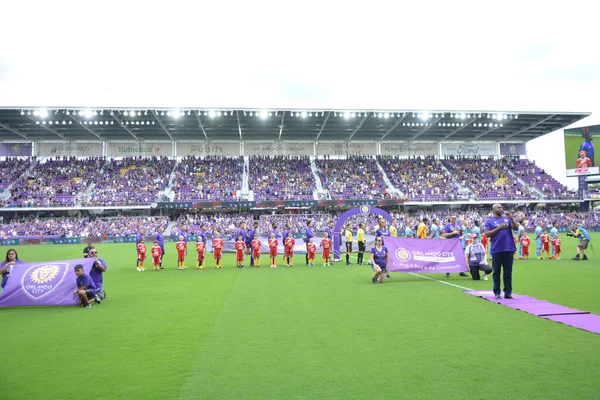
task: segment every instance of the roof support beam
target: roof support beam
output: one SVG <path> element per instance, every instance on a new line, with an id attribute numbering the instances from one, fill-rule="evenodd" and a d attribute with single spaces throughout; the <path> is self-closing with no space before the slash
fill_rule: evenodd
<path id="1" fill-rule="evenodd" d="M 239 111 L 236 110 L 236 114 L 238 126 L 239 133 L 240 139 L 241 140 L 243 139 L 241 125 L 239 114 Z"/>
<path id="2" fill-rule="evenodd" d="M 448 134 L 449 135 L 444 136 L 442 140 L 446 140 L 455 134 L 468 127 L 468 125 L 477 120 L 477 118 L 471 118 L 470 120 L 466 122 L 464 126 L 457 129 L 456 129 Z"/>
<path id="3" fill-rule="evenodd" d="M 3 124 L 0 120 L 0 127 L 13 133 L 25 139 L 29 139 L 27 135 L 19 131 L 18 129 L 14 128 L 7 124 Z"/>
<path id="4" fill-rule="evenodd" d="M 443 117 L 440 117 L 435 120 L 436 121 L 431 122 L 429 126 L 425 127 L 415 135 L 412 137 L 411 141 L 412 141 L 417 138 L 424 133 L 430 129 L 435 126 L 435 124 L 439 122 L 442 118 Z"/>
<path id="5" fill-rule="evenodd" d="M 279 140 L 281 140 L 282 133 L 284 126 L 284 120 L 285 112 L 286 111 L 282 112 L 281 122 L 279 128 L 280 126 L 279 136 Z"/>
<path id="6" fill-rule="evenodd" d="M 199 111 L 195 113 L 196 118 L 200 128 L 202 131 L 205 137 L 205 140 L 208 140 L 207 134 L 205 130 L 205 128 L 201 120 L 200 116 L 201 112 Z"/>
<path id="7" fill-rule="evenodd" d="M 40 123 L 39 125 L 43 128 L 51 132 L 59 137 L 64 140 L 68 140 L 65 136 L 55 130 L 44 124 Z M 32 121 L 37 122 L 34 118 L 32 118 L 29 116 L 26 117 Z"/>
<path id="8" fill-rule="evenodd" d="M 102 137 L 93 130 L 79 120 L 74 117 L 75 116 L 69 115 L 68 117 L 79 124 L 80 126 L 101 140 L 105 140 Z"/>
<path id="9" fill-rule="evenodd" d="M 358 125 L 352 132 L 348 139 L 349 140 L 351 140 L 354 135 L 355 135 L 365 122 L 368 118 L 368 114 L 367 112 Z"/>
<path id="10" fill-rule="evenodd" d="M 318 133 L 316 139 L 316 141 L 318 141 L 327 123 L 329 118 L 330 118 L 331 112 L 332 111 L 329 111 L 326 116 Z"/>
<path id="11" fill-rule="evenodd" d="M 161 127 L 169 137 L 172 141 L 174 140 L 172 136 L 160 118 L 155 110 L 153 110 L 151 111 L 156 120 Z"/>
<path id="12" fill-rule="evenodd" d="M 503 140 L 506 140 L 518 135 L 528 130 L 537 126 L 550 119 L 551 119 L 557 115 L 551 115 L 549 116 L 541 119 L 532 124 L 531 124 L 527 127 L 515 133 L 509 135 L 503 138 Z"/>
<path id="13" fill-rule="evenodd" d="M 393 126 L 389 128 L 379 140 L 383 140 L 386 137 L 399 126 L 406 117 L 406 114 L 405 114 L 395 122 Z"/>
<path id="14" fill-rule="evenodd" d="M 139 140 L 137 136 L 131 130 L 113 113 L 111 116 L 120 126 L 130 134 L 131 134 L 134 139 Z"/>

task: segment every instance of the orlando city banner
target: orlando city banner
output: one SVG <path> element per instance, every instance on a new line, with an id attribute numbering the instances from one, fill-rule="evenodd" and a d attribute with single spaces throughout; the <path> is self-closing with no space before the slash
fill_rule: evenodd
<path id="1" fill-rule="evenodd" d="M 4 290 L 0 295 L 0 307 L 25 306 L 73 306 L 79 303 L 77 295 L 73 294 L 76 289 L 76 276 L 74 270 L 75 265 L 82 264 L 87 275 L 90 271 L 95 259 L 81 259 L 58 261 L 18 263 L 13 267 Z"/>
<path id="2" fill-rule="evenodd" d="M 393 272 L 441 273 L 460 272 L 468 272 L 469 268 L 467 267 L 461 243 L 459 239 L 406 239 L 385 237 L 385 245 L 388 249 L 389 259 L 387 270 Z"/>

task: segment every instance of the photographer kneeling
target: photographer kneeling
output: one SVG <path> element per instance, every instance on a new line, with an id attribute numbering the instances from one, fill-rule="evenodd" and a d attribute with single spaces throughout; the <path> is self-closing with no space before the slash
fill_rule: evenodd
<path id="1" fill-rule="evenodd" d="M 573 226 L 570 232 L 568 232 L 566 236 L 575 237 L 581 240 L 580 241 L 576 248 L 577 252 L 576 256 L 571 259 L 577 261 L 582 260 L 588 260 L 588 259 L 585 253 L 586 250 L 590 241 L 590 236 L 586 230 L 581 226 Z M 580 259 L 580 253 L 583 256 Z"/>
<path id="2" fill-rule="evenodd" d="M 471 276 L 473 280 L 480 280 L 480 271 L 484 271 L 483 280 L 488 280 L 487 275 L 492 273 L 492 267 L 486 263 L 486 251 L 483 245 L 479 241 L 477 234 L 471 234 L 471 242 L 465 249 L 465 256 L 467 264 L 470 269 Z"/>

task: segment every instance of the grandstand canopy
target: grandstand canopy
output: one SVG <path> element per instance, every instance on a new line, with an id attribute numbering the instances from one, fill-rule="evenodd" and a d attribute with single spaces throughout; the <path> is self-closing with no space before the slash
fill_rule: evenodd
<path id="1" fill-rule="evenodd" d="M 337 141 L 341 140 L 438 141 L 498 141 L 525 142 L 574 123 L 590 115 L 590 113 L 544 112 L 470 111 L 452 111 L 328 110 L 279 110 L 275 111 L 218 109 L 209 110 L 187 109 L 183 111 L 175 110 L 121 109 L 62 109 L 0 109 L 0 140 L 9 141 L 58 140 L 240 140 L 299 140 Z"/>

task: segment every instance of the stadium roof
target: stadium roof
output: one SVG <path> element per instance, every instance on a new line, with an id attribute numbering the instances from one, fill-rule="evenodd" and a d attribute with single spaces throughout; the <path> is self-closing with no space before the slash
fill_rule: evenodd
<path id="1" fill-rule="evenodd" d="M 432 141 L 499 141 L 524 142 L 570 125 L 590 115 L 591 113 L 478 111 L 448 111 L 332 110 L 272 110 L 268 111 L 245 109 L 187 109 L 183 110 L 113 109 L 12 109 L 0 109 L 0 141 L 63 140 L 231 140 L 302 140 L 337 141 L 341 140 Z"/>

